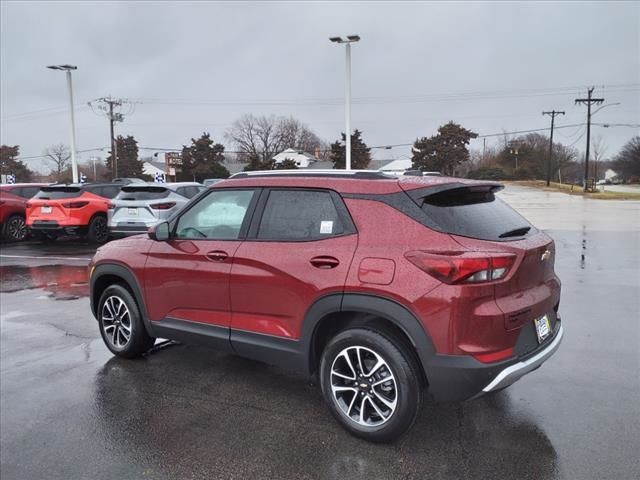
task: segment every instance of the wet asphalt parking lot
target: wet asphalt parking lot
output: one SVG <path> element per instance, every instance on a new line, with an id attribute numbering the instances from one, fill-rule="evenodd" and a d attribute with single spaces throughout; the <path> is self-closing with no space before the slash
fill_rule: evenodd
<path id="1" fill-rule="evenodd" d="M 638 479 L 640 473 L 640 202 L 602 201 L 511 186 L 500 195 L 557 241 L 556 269 L 564 285 L 560 309 L 566 336 L 557 354 L 544 365 L 503 392 L 457 405 L 438 405 L 428 401 L 414 429 L 394 445 L 374 445 L 352 437 L 338 426 L 325 407 L 318 387 L 312 381 L 269 366 L 198 347 L 172 344 L 158 347 L 144 359 L 129 361 L 113 357 L 102 343 L 89 307 L 86 266 L 94 250 L 79 243 L 2 245 L 0 255 L 0 475 L 2 479 L 244 479 L 257 478 L 292 479 L 314 478 L 385 479 Z"/>

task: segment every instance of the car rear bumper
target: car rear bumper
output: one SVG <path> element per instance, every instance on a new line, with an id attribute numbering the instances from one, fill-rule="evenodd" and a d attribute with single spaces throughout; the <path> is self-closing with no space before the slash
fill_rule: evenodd
<path id="1" fill-rule="evenodd" d="M 119 238 L 136 235 L 148 232 L 149 226 L 143 223 L 140 223 L 135 225 L 118 225 L 109 227 L 109 236 Z"/>
<path id="2" fill-rule="evenodd" d="M 437 355 L 426 367 L 430 393 L 436 401 L 462 401 L 480 396 L 507 387 L 525 375 L 538 368 L 556 352 L 562 340 L 564 332 L 559 318 L 555 323 L 554 334 L 541 345 L 526 355 L 499 362 L 488 364 L 482 363 L 470 356 L 457 356 Z"/>
<path id="3" fill-rule="evenodd" d="M 32 231 L 43 231 L 56 232 L 63 233 L 71 235 L 80 234 L 84 234 L 87 229 L 87 225 L 71 225 L 61 224 L 57 221 L 53 220 L 36 220 L 28 224 L 28 228 Z"/>

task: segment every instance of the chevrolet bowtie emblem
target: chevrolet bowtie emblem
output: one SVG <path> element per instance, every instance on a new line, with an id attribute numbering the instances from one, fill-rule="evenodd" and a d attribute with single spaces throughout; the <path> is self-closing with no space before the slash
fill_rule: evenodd
<path id="1" fill-rule="evenodd" d="M 545 261 L 549 259 L 551 256 L 551 251 L 549 250 L 545 250 L 543 254 L 541 255 L 540 259 L 541 261 Z"/>

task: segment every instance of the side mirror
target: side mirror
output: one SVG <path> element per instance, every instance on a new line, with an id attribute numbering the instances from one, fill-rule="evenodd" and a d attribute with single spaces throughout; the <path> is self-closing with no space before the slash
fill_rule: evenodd
<path id="1" fill-rule="evenodd" d="M 170 236 L 169 222 L 162 222 L 149 228 L 148 233 L 149 238 L 156 241 L 165 241 L 169 240 Z"/>

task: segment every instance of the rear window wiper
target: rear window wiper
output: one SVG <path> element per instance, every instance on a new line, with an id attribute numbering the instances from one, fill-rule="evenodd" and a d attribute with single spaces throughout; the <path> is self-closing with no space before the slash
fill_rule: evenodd
<path id="1" fill-rule="evenodd" d="M 522 236 L 529 232 L 531 228 L 530 226 L 524 226 L 522 227 L 516 228 L 503 233 L 499 235 L 499 238 L 504 238 L 511 237 Z"/>

